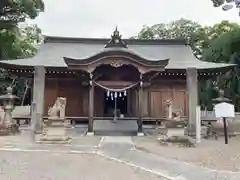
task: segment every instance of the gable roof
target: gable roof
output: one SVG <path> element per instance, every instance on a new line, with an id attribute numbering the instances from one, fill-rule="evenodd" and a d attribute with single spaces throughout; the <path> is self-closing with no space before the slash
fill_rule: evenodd
<path id="1" fill-rule="evenodd" d="M 34 57 L 25 59 L 12 60 L 8 60 L 0 61 L 0 64 L 5 65 L 12 65 L 32 67 L 34 66 L 57 67 L 67 67 L 67 66 L 64 60 L 64 57 L 75 59 L 86 59 L 99 53 L 103 51 L 106 45 L 110 39 L 88 38 L 78 38 L 60 37 L 46 36 L 43 44 L 41 44 L 39 49 L 37 53 Z M 199 69 L 199 70 L 204 69 L 222 68 L 227 67 L 234 66 L 233 64 L 215 63 L 207 62 L 198 60 L 193 54 L 191 48 L 185 44 L 185 40 L 144 40 L 128 39 L 124 39 L 124 40 L 128 46 L 128 50 L 141 57 L 150 61 L 157 61 L 161 60 L 169 59 L 169 63 L 165 69 L 178 70 L 188 69 L 186 68 L 193 67 Z"/>

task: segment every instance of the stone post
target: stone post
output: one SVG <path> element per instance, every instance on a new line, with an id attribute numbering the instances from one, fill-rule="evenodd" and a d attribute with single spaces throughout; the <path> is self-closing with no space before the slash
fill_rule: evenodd
<path id="1" fill-rule="evenodd" d="M 35 140 L 36 126 L 36 118 L 37 120 L 36 115 L 36 103 L 34 102 L 32 102 L 31 107 L 31 134 L 32 140 Z"/>
<path id="2" fill-rule="evenodd" d="M 186 73 L 187 88 L 188 96 L 188 109 L 189 111 L 188 116 L 189 120 L 188 125 L 188 134 L 190 135 L 194 135 L 196 131 L 196 109 L 198 105 L 198 73 L 196 68 L 187 68 Z"/>
<path id="3" fill-rule="evenodd" d="M 200 106 L 197 106 L 196 109 L 196 142 L 199 143 L 201 142 L 201 111 Z"/>
<path id="4" fill-rule="evenodd" d="M 37 133 L 41 133 L 42 129 L 42 121 L 44 110 L 44 99 L 45 81 L 45 74 L 46 72 L 44 66 L 35 66 L 34 71 L 34 77 L 33 94 L 33 103 L 37 103 L 35 105 L 35 111 L 32 111 L 31 123 L 35 125 L 35 132 Z M 37 119 L 36 116 L 37 118 L 36 114 L 40 114 L 40 118 Z"/>

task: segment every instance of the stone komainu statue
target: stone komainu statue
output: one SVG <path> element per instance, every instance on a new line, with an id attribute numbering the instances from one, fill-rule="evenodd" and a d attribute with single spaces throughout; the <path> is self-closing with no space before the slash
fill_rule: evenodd
<path id="1" fill-rule="evenodd" d="M 173 102 L 172 99 L 168 99 L 164 101 L 164 103 L 166 106 L 166 112 L 167 116 L 166 116 L 168 120 L 172 120 L 179 121 L 181 120 L 181 116 L 182 110 L 179 108 L 177 108 L 173 106 Z"/>
<path id="2" fill-rule="evenodd" d="M 62 97 L 58 97 L 55 102 L 52 108 L 51 106 L 48 111 L 49 120 L 50 119 L 65 119 L 65 115 L 66 103 L 66 98 Z"/>

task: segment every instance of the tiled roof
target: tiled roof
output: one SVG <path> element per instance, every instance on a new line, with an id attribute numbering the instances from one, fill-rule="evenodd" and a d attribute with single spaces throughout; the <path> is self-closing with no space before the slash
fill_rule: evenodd
<path id="1" fill-rule="evenodd" d="M 40 65 L 48 67 L 66 67 L 63 57 L 67 57 L 77 59 L 85 59 L 103 51 L 104 47 L 109 40 L 110 39 L 97 39 L 75 38 L 46 37 L 46 41 L 40 47 L 37 54 L 34 57 L 26 59 L 11 60 L 5 61 L 5 60 L 0 62 L 2 64 L 11 64 L 23 66 L 36 66 Z M 207 62 L 201 61 L 195 58 L 190 47 L 184 44 L 184 41 L 178 40 L 125 40 L 128 45 L 128 50 L 135 53 L 142 57 L 151 61 L 169 59 L 169 63 L 166 67 L 166 69 L 186 69 L 190 67 L 195 67 L 198 69 L 204 69 L 221 68 L 230 66 L 234 66 L 232 64 L 214 63 Z"/>

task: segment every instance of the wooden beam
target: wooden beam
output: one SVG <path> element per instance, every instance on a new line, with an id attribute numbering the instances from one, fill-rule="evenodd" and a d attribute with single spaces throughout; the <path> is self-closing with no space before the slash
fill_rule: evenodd
<path id="1" fill-rule="evenodd" d="M 138 133 L 143 133 L 142 123 L 143 109 L 143 100 L 142 102 L 143 96 L 143 90 L 142 85 L 139 89 L 138 94 L 138 99 L 139 97 L 138 104 L 139 109 L 138 112 Z"/>
<path id="2" fill-rule="evenodd" d="M 150 82 L 161 73 L 159 72 L 156 73 L 148 79 Z"/>
<path id="3" fill-rule="evenodd" d="M 98 81 L 96 82 L 104 86 L 128 86 L 136 82 L 128 81 Z"/>
<path id="4" fill-rule="evenodd" d="M 95 87 L 94 85 L 90 85 L 89 90 L 89 114 L 88 129 L 88 133 L 93 133 L 93 126 L 94 110 L 94 91 Z"/>

